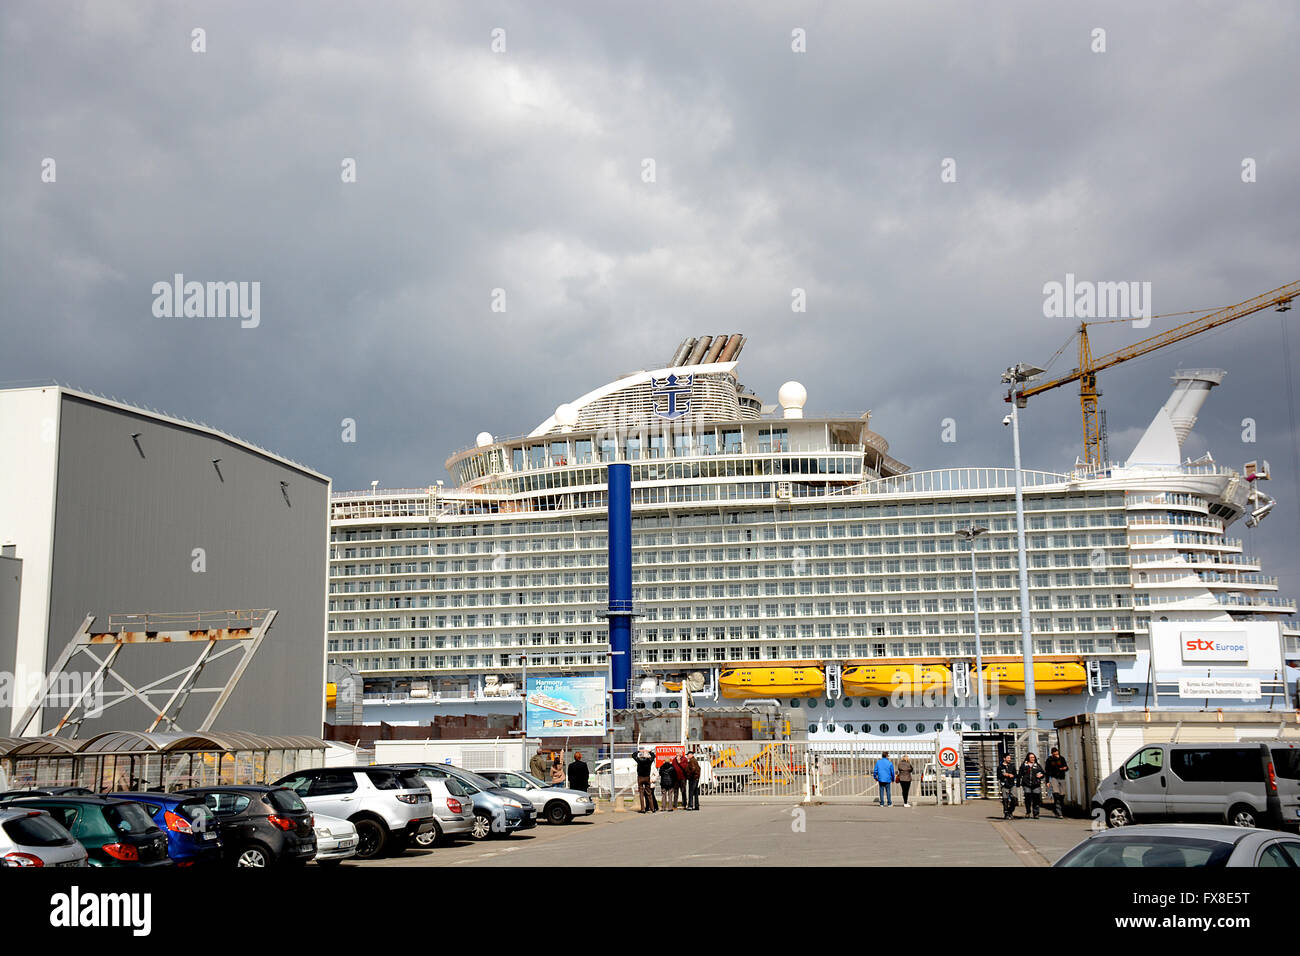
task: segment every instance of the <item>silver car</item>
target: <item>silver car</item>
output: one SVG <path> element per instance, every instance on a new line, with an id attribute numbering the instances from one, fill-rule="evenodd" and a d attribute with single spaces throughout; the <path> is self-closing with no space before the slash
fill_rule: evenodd
<path id="1" fill-rule="evenodd" d="M 529 773 L 499 769 L 474 771 L 481 776 L 531 802 L 542 817 L 552 824 L 570 823 L 573 818 L 592 814 L 595 810 L 594 800 L 587 792 L 548 785 Z"/>
<path id="2" fill-rule="evenodd" d="M 431 791 L 434 820 L 434 828 L 416 836 L 415 841 L 417 845 L 426 848 L 445 844 L 448 838 L 472 835 L 475 822 L 474 806 L 471 796 L 461 782 L 454 778 L 439 779 L 425 776 L 423 780 Z"/>
<path id="3" fill-rule="evenodd" d="M 1111 867 L 1163 868 L 1200 867 L 1212 868 L 1233 867 L 1283 868 L 1300 870 L 1300 837 L 1285 832 L 1221 825 L 1173 824 L 1131 826 L 1098 832 L 1067 852 L 1054 866 L 1065 868 Z"/>
<path id="4" fill-rule="evenodd" d="M 84 867 L 89 865 L 87 851 L 70 833 L 45 810 L 14 807 L 0 809 L 0 867 Z"/>
<path id="5" fill-rule="evenodd" d="M 356 855 L 359 842 L 357 828 L 348 820 L 319 813 L 314 813 L 314 826 L 317 844 L 315 860 L 319 865 L 331 866 Z"/>

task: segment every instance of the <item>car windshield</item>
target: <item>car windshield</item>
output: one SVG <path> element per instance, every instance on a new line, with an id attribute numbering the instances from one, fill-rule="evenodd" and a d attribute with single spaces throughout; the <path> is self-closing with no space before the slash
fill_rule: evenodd
<path id="1" fill-rule="evenodd" d="M 267 800 L 275 809 L 283 811 L 303 811 L 307 809 L 296 792 L 288 789 L 280 788 L 268 791 L 266 795 Z"/>
<path id="2" fill-rule="evenodd" d="M 1133 835 L 1099 838 L 1094 838 L 1067 854 L 1058 865 L 1062 867 L 1195 867 L 1222 868 L 1234 849 L 1232 844 L 1214 840 L 1163 836 Z"/>
<path id="3" fill-rule="evenodd" d="M 491 781 L 472 772 L 464 770 L 460 768 L 456 768 L 456 775 L 462 782 L 470 784 L 483 790 L 490 790 L 498 788 L 499 785 Z"/>
<path id="4" fill-rule="evenodd" d="M 45 812 L 8 821 L 3 826 L 5 833 L 19 846 L 53 847 L 71 844 L 73 840 L 67 830 L 56 822 Z"/>
<path id="5" fill-rule="evenodd" d="M 521 772 L 517 775 L 539 787 L 548 787 L 549 785 L 533 775 L 528 773 Z"/>
<path id="6" fill-rule="evenodd" d="M 149 812 L 142 805 L 135 803 L 124 803 L 104 807 L 103 814 L 105 818 L 117 833 L 125 834 L 129 833 L 138 834 L 157 828 Z"/>

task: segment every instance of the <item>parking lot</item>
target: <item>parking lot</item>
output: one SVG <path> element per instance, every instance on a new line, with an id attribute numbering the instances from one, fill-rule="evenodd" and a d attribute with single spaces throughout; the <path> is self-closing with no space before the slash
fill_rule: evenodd
<path id="1" fill-rule="evenodd" d="M 563 826 L 542 825 L 527 831 L 479 844 L 468 840 L 430 850 L 410 849 L 401 857 L 362 862 L 346 861 L 343 867 L 614 866 L 1039 866 L 1048 866 L 1091 832 L 1089 820 L 1043 818 L 1003 823 L 998 802 L 977 801 L 955 806 L 880 807 L 848 804 L 800 805 L 718 801 L 701 801 L 701 811 L 646 814 L 610 811 L 606 805 L 598 814 Z"/>

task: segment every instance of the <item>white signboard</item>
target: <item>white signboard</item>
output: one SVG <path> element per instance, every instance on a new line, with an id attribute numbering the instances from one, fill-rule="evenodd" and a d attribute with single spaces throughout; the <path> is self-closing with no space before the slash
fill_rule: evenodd
<path id="1" fill-rule="evenodd" d="M 1261 696 L 1261 683 L 1259 679 L 1233 678 L 1199 678 L 1195 679 L 1178 680 L 1179 696 L 1183 698 L 1227 698 L 1245 700 L 1258 700 Z"/>
<path id="2" fill-rule="evenodd" d="M 1249 646 L 1245 630 L 1225 632 L 1219 631 L 1182 630 L 1180 635 L 1182 661 L 1187 662 L 1203 662 L 1208 661 L 1246 663 L 1249 659 Z"/>

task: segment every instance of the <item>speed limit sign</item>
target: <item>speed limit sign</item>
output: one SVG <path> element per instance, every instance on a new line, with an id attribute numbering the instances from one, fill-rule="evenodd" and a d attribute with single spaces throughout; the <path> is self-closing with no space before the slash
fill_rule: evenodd
<path id="1" fill-rule="evenodd" d="M 957 750 L 952 747 L 944 747 L 939 750 L 938 759 L 940 766 L 946 769 L 950 769 L 956 767 L 958 763 L 959 757 Z"/>

